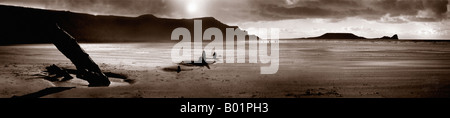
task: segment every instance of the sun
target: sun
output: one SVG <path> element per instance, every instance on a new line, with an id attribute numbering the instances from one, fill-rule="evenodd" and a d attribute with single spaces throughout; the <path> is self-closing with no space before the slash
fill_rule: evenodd
<path id="1" fill-rule="evenodd" d="M 189 2 L 191 3 L 188 3 L 186 7 L 186 11 L 191 14 L 194 14 L 197 10 L 197 5 L 193 2 Z"/>

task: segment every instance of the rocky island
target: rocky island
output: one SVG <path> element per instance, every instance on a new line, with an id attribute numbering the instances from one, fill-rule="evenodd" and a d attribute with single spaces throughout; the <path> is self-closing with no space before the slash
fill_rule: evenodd
<path id="1" fill-rule="evenodd" d="M 355 35 L 356 34 L 350 33 L 326 33 L 322 35 L 317 37 L 313 37 L 303 38 L 304 39 L 393 39 L 398 40 L 398 35 L 396 34 L 391 37 L 387 36 L 384 36 L 380 38 L 367 38 Z"/>

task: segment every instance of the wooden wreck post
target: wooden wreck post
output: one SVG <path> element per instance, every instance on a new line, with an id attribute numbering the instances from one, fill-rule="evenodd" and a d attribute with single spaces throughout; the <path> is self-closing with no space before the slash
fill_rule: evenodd
<path id="1" fill-rule="evenodd" d="M 64 54 L 67 58 L 71 60 L 71 62 L 75 65 L 78 72 L 76 77 L 81 78 L 86 80 L 89 82 L 89 86 L 109 86 L 110 82 L 107 76 L 103 73 L 99 67 L 90 57 L 80 46 L 75 39 L 71 35 L 61 28 L 60 28 L 57 23 L 56 25 L 53 29 L 50 40 L 57 48 L 60 52 Z"/>

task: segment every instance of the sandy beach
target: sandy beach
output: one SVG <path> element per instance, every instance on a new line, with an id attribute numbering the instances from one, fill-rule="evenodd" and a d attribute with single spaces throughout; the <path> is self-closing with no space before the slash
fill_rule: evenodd
<path id="1" fill-rule="evenodd" d="M 88 83 L 83 80 L 76 78 L 66 81 L 50 81 L 44 77 L 48 76 L 44 68 L 53 64 L 68 69 L 76 69 L 69 60 L 57 50 L 53 44 L 31 44 L 0 46 L 0 97 L 5 98 L 33 95 L 44 98 L 411 98 L 450 97 L 450 43 L 446 42 L 383 41 L 377 41 L 321 40 L 284 40 L 280 42 L 280 65 L 277 74 L 264 75 L 260 74 L 260 64 L 253 64 L 249 63 L 239 64 L 220 63 L 211 65 L 211 70 L 204 67 L 183 67 L 183 72 L 170 71 L 177 66 L 170 59 L 170 50 L 174 45 L 170 43 L 84 43 L 80 44 L 105 73 L 124 75 L 120 78 L 109 77 L 112 82 L 111 87 L 87 87 Z"/>

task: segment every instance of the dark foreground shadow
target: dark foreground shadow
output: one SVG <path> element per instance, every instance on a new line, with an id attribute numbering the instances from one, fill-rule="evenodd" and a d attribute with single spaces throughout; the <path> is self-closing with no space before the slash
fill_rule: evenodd
<path id="1" fill-rule="evenodd" d="M 57 67 L 58 66 L 54 65 L 46 67 L 47 70 L 43 72 L 47 72 L 48 73 L 47 75 L 41 74 L 36 74 L 32 76 L 37 76 L 51 82 L 62 82 L 67 81 L 73 79 L 72 75 L 77 75 L 78 73 L 78 71 L 74 69 L 69 69 Z M 111 72 L 104 72 L 104 74 L 108 77 L 114 78 L 117 79 L 121 79 L 125 82 L 132 84 L 136 82 L 132 79 L 128 79 L 128 76 L 124 74 L 115 73 Z M 79 78 L 77 79 L 81 79 L 85 80 L 87 79 Z M 54 68 L 51 68 L 52 67 Z"/>
<path id="2" fill-rule="evenodd" d="M 194 70 L 191 66 L 191 68 L 186 67 L 174 66 L 170 66 L 172 67 L 168 67 L 162 68 L 163 71 L 168 72 L 175 72 L 186 71 L 190 71 Z"/>
<path id="3" fill-rule="evenodd" d="M 128 80 L 128 76 L 124 74 L 120 74 L 111 72 L 104 72 L 104 73 L 106 76 L 115 78 L 122 79 L 127 82 L 128 81 L 133 81 L 129 79 Z M 76 74 L 78 73 L 77 70 L 73 69 L 63 69 L 65 70 L 69 73 L 72 74 Z"/>
<path id="4" fill-rule="evenodd" d="M 76 88 L 74 87 L 49 87 L 51 88 L 46 88 L 37 92 L 32 93 L 21 96 L 14 96 L 11 98 L 39 98 L 47 95 L 56 93 L 72 89 L 72 88 Z"/>

